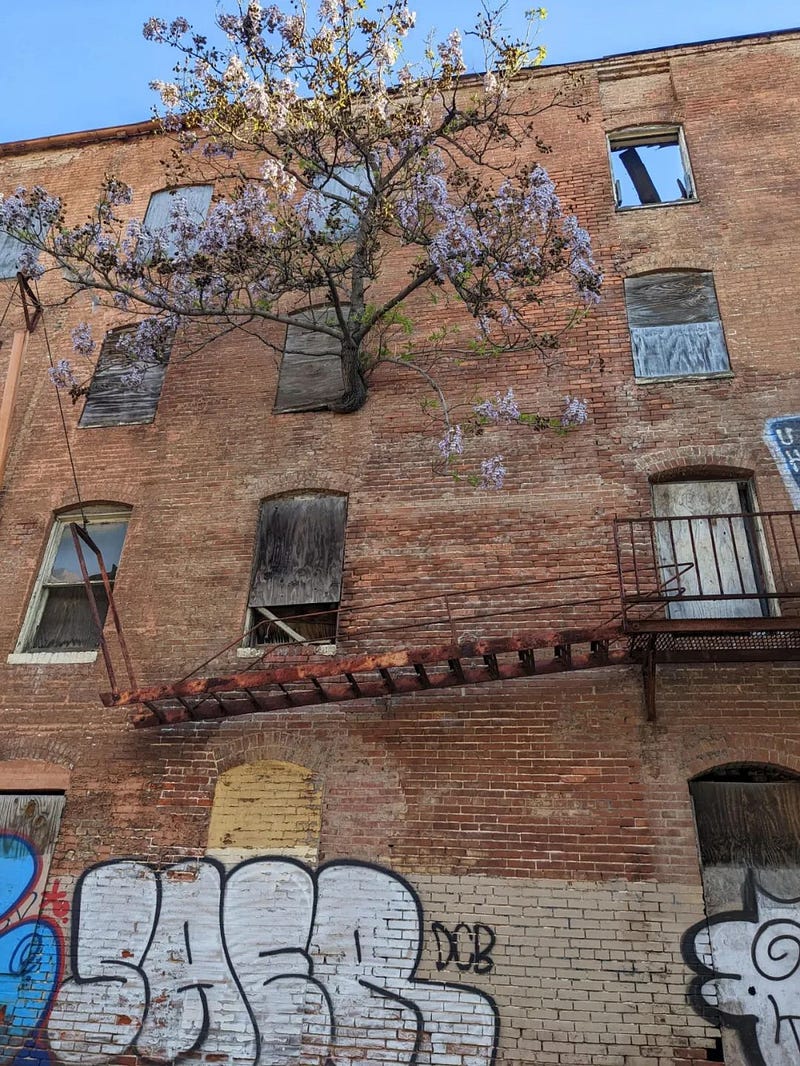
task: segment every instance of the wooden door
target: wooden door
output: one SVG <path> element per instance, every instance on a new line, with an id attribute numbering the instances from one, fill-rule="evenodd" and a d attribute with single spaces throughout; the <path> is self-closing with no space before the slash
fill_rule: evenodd
<path id="1" fill-rule="evenodd" d="M 763 558 L 754 522 L 741 513 L 746 510 L 746 487 L 735 480 L 673 482 L 653 485 L 654 513 L 665 521 L 656 521 L 655 540 L 661 589 L 672 598 L 667 611 L 670 618 L 759 617 L 767 613 L 763 599 L 759 598 L 765 588 Z M 750 598 L 712 599 L 685 599 L 681 597 L 738 596 Z"/>

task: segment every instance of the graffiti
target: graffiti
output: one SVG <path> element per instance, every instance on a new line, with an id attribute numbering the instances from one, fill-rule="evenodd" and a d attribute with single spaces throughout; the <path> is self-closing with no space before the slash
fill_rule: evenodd
<path id="1" fill-rule="evenodd" d="M 751 872 L 745 888 L 746 907 L 743 911 L 721 913 L 690 928 L 683 938 L 683 953 L 687 963 L 697 974 L 692 983 L 690 995 L 696 1009 L 715 1024 L 737 1029 L 748 1060 L 756 1066 L 794 1066 L 800 1058 L 800 899 L 781 899 L 770 894 L 758 885 Z"/>
<path id="2" fill-rule="evenodd" d="M 492 971 L 494 964 L 491 954 L 496 942 L 495 932 L 488 926 L 478 922 L 473 925 L 461 922 L 451 930 L 438 921 L 431 924 L 431 929 L 436 941 L 438 956 L 436 967 L 439 972 L 454 963 L 460 972 L 467 972 L 471 969 L 478 975 L 486 974 Z"/>
<path id="3" fill-rule="evenodd" d="M 266 1066 L 402 1066 L 492 1066 L 498 1033 L 497 1013 L 491 998 L 465 985 L 430 982 L 416 977 L 422 946 L 422 908 L 413 888 L 399 876 L 376 866 L 352 861 L 331 862 L 315 872 L 296 860 L 255 857 L 228 871 L 213 859 L 187 860 L 161 871 L 135 861 L 106 862 L 87 870 L 79 881 L 73 900 L 71 975 L 63 984 L 47 1024 L 51 1050 L 66 1066 L 95 1066 L 127 1051 L 164 1064 L 201 1051 L 206 1059 Z"/>
<path id="4" fill-rule="evenodd" d="M 800 506 L 800 415 L 790 415 L 772 418 L 765 422 L 764 438 L 780 471 L 790 497 L 795 507 Z"/>
<path id="5" fill-rule="evenodd" d="M 61 945 L 59 930 L 52 921 L 37 916 L 38 893 L 34 890 L 40 880 L 41 860 L 34 846 L 18 833 L 0 833 L 0 1066 L 47 1061 L 46 1054 L 37 1048 L 38 1037 L 52 1003 L 60 979 Z"/>

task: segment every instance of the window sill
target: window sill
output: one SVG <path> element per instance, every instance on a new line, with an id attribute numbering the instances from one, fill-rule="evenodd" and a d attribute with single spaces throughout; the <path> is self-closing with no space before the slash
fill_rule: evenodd
<path id="1" fill-rule="evenodd" d="M 729 380 L 733 379 L 735 375 L 732 371 L 719 371 L 706 373 L 669 375 L 649 377 L 635 377 L 634 382 L 638 385 L 646 385 L 657 384 L 667 382 L 719 380 Z"/>
<path id="2" fill-rule="evenodd" d="M 13 665 L 48 665 L 90 663 L 97 661 L 97 649 L 88 651 L 73 651 L 51 652 L 42 651 L 28 652 L 15 652 L 7 655 L 7 663 Z"/>
<path id="3" fill-rule="evenodd" d="M 695 197 L 688 197 L 670 201 L 663 201 L 659 203 L 651 204 L 643 204 L 615 205 L 615 214 L 621 214 L 632 212 L 646 210 L 652 210 L 700 203 L 699 198 Z"/>
<path id="4" fill-rule="evenodd" d="M 299 645 L 292 645 L 288 644 L 281 644 L 265 645 L 257 647 L 238 647 L 236 651 L 238 659 L 255 659 L 263 657 L 271 649 L 279 647 L 309 647 L 309 645 L 297 644 Z M 312 645 L 314 654 L 326 656 L 334 656 L 338 646 L 334 643 L 323 643 L 325 644 Z"/>

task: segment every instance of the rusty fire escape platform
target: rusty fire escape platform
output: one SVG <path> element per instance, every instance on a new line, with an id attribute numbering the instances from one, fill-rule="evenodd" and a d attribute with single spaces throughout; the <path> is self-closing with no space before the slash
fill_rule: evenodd
<path id="1" fill-rule="evenodd" d="M 105 707 L 136 707 L 132 720 L 136 727 L 168 725 L 363 700 L 377 699 L 520 678 L 529 678 L 631 663 L 630 643 L 617 626 L 598 629 L 523 633 L 510 637 L 360 656 L 328 662 L 248 670 L 232 676 L 197 678 L 170 685 L 100 694 Z"/>

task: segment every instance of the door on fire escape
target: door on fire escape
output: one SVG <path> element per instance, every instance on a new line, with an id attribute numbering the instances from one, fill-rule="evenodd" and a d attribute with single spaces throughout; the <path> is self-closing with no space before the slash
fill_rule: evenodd
<path id="1" fill-rule="evenodd" d="M 764 594 L 771 586 L 761 530 L 753 512 L 751 488 L 748 482 L 729 479 L 670 482 L 653 484 L 655 520 L 655 546 L 660 589 L 668 598 L 668 617 L 677 619 L 740 617 L 761 617 L 771 613 Z"/>

